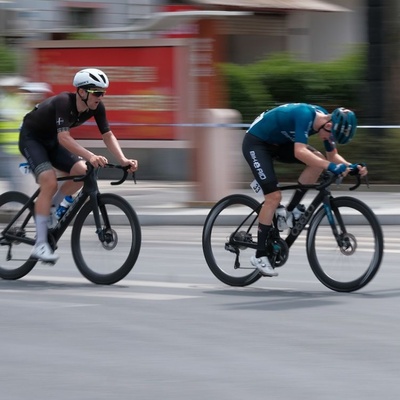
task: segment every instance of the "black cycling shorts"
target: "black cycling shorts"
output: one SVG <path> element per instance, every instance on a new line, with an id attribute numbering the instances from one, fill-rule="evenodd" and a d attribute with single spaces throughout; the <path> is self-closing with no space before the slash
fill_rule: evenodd
<path id="1" fill-rule="evenodd" d="M 270 144 L 249 133 L 246 133 L 242 145 L 242 151 L 245 158 L 250 167 L 253 174 L 256 180 L 265 194 L 271 193 L 279 190 L 278 185 L 278 181 L 273 164 L 274 160 L 287 163 L 305 164 L 294 156 L 294 142 L 277 145 Z M 307 146 L 308 149 L 313 152 L 319 152 L 311 146 Z"/>
<path id="2" fill-rule="evenodd" d="M 72 153 L 62 146 L 57 141 L 53 143 L 44 143 L 37 139 L 31 137 L 22 127 L 19 142 L 19 148 L 22 154 L 27 160 L 32 170 L 37 178 L 40 173 L 47 169 L 47 167 L 50 163 L 52 167 L 69 174 L 71 169 L 76 162 L 82 160 L 82 158 Z"/>

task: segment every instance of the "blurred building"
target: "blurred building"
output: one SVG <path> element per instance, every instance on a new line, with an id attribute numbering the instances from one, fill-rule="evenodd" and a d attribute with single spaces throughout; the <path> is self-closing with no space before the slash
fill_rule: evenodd
<path id="1" fill-rule="evenodd" d="M 146 0 L 85 0 L 0 0 L 0 38 L 15 49 L 20 49 L 21 73 L 25 72 L 31 65 L 35 68 L 35 61 L 25 49 L 38 43 L 46 43 L 49 48 L 55 43 L 84 41 L 87 48 L 93 47 L 94 39 L 98 42 L 119 43 L 130 40 L 143 43 L 151 42 L 153 47 L 159 46 L 162 38 L 185 41 L 185 49 L 179 52 L 179 56 L 170 56 L 172 66 L 165 75 L 169 78 L 168 84 L 147 80 L 146 92 L 138 93 L 134 80 L 121 75 L 121 68 L 107 69 L 114 84 L 104 100 L 111 115 L 123 104 L 125 108 L 129 107 L 130 118 L 135 122 L 149 123 L 148 130 L 160 132 L 160 128 L 150 124 L 170 122 L 150 111 L 141 120 L 136 99 L 155 94 L 164 98 L 166 88 L 172 92 L 173 106 L 179 109 L 173 123 L 212 122 L 225 122 L 206 119 L 211 115 L 203 110 L 222 108 L 217 88 L 218 84 L 213 67 L 217 62 L 251 63 L 278 51 L 287 51 L 306 61 L 326 61 L 335 59 L 347 52 L 352 45 L 367 41 L 365 0 L 200 0 L 179 1 Z M 187 139 L 191 136 L 202 137 L 199 128 L 186 127 L 174 128 L 173 140 L 151 137 L 151 141 L 139 138 L 133 143 L 122 143 L 127 147 L 132 145 L 132 154 L 141 160 L 140 177 L 144 179 L 191 179 L 193 166 L 200 154 L 193 155 L 192 147 L 204 145 Z M 50 82 L 54 91 L 58 93 L 57 81 L 46 80 L 52 68 L 64 72 L 70 86 L 69 77 L 81 63 L 102 66 L 107 57 L 99 52 L 87 60 L 78 52 L 74 52 L 75 62 L 70 66 L 61 55 L 57 65 L 54 61 L 56 57 L 46 55 L 42 57 L 52 65 L 39 76 L 29 76 L 34 80 Z M 141 71 L 153 72 L 139 78 L 147 79 L 169 62 L 165 57 L 154 66 L 154 58 L 150 53 L 148 62 Z M 135 57 L 125 70 L 130 74 L 143 67 Z M 113 62 L 127 58 L 120 55 L 113 58 Z M 191 114 L 193 110 L 198 113 L 199 119 L 194 119 Z M 135 129 L 142 134 L 147 130 L 142 127 Z M 125 92 L 131 84 L 131 94 Z M 135 99 L 135 103 L 128 103 L 128 99 Z M 111 118 L 111 126 L 118 118 Z M 89 138 L 91 145 L 95 141 Z M 115 130 L 121 132 L 123 128 Z"/>
<path id="2" fill-rule="evenodd" d="M 287 50 L 308 61 L 321 61 L 333 59 L 341 55 L 352 44 L 366 41 L 366 6 L 363 0 L 254 0 L 193 0 L 185 1 L 139 0 L 118 0 L 114 1 L 100 0 L 0 0 L 0 37 L 5 38 L 8 43 L 19 43 L 32 40 L 53 40 L 81 38 L 125 39 L 152 38 L 168 32 L 180 33 L 194 29 L 188 16 L 174 17 L 172 12 L 164 14 L 174 6 L 190 6 L 192 10 L 225 11 L 248 11 L 253 14 L 231 18 L 224 18 L 218 27 L 218 33 L 225 36 L 229 62 L 248 63 L 260 58 L 271 52 Z"/>

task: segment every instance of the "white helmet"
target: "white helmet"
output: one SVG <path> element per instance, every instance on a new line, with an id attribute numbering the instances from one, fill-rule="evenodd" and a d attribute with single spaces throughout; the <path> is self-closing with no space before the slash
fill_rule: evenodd
<path id="1" fill-rule="evenodd" d="M 76 73 L 73 81 L 73 85 L 78 88 L 89 89 L 95 87 L 105 89 L 109 87 L 109 81 L 105 73 L 98 69 L 88 68 L 89 69 L 84 69 Z"/>

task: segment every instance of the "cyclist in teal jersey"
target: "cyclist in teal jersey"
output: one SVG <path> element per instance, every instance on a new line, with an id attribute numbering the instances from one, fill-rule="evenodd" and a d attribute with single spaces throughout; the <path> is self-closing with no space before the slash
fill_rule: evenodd
<path id="1" fill-rule="evenodd" d="M 351 141 L 356 131 L 357 125 L 357 120 L 353 111 L 340 107 L 330 113 L 320 106 L 303 103 L 289 103 L 264 112 L 255 119 L 248 129 L 244 138 L 242 148 L 243 154 L 264 194 L 265 201 L 259 215 L 258 242 L 256 253 L 250 260 L 252 265 L 257 267 L 264 276 L 277 276 L 278 274 L 271 265 L 267 257 L 265 244 L 272 226 L 272 222 L 276 208 L 281 204 L 282 196 L 273 165 L 274 160 L 286 163 L 295 163 L 304 164 L 305 168 L 298 179 L 298 183 L 305 185 L 315 183 L 324 169 L 330 171 L 337 175 L 345 176 L 348 172 L 348 166 L 352 164 L 346 160 L 337 152 L 336 143 L 345 144 Z M 302 188 L 295 191 L 287 207 L 287 211 L 291 212 L 300 202 L 308 189 Z M 308 144 L 308 138 L 312 135 L 318 135 L 325 147 L 326 157 L 320 152 Z M 358 164 L 361 176 L 365 176 L 368 172 L 365 164 Z"/>

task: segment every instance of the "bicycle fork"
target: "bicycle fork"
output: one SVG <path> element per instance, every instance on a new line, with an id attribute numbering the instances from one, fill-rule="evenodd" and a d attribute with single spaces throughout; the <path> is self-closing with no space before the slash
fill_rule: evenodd
<path id="1" fill-rule="evenodd" d="M 98 237 L 104 248 L 111 249 L 116 246 L 117 238 L 116 233 L 112 230 L 109 218 L 107 212 L 106 208 L 103 204 L 99 204 L 98 193 L 96 192 L 90 194 L 90 200 L 92 204 L 93 214 L 95 224 L 96 228 L 96 233 Z M 100 212 L 103 220 L 103 226 L 100 216 Z"/>
<path id="2" fill-rule="evenodd" d="M 90 200 L 92 204 L 93 215 L 96 228 L 96 233 L 98 236 L 100 241 L 103 242 L 105 241 L 105 237 L 100 218 L 99 205 L 98 196 L 97 198 L 98 193 L 96 192 L 94 193 L 90 193 Z M 109 229 L 110 226 L 105 210 L 102 213 L 104 221 L 104 222 Z"/>
<path id="3" fill-rule="evenodd" d="M 347 234 L 343 219 L 337 207 L 332 205 L 331 198 L 332 197 L 326 196 L 323 201 L 323 205 L 327 218 L 332 230 L 332 232 L 338 245 L 342 249 L 347 249 L 351 244 L 346 240 Z M 338 230 L 338 225 L 340 228 L 340 233 Z"/>

